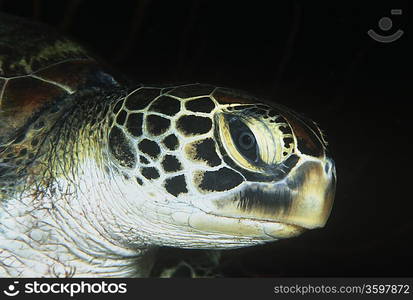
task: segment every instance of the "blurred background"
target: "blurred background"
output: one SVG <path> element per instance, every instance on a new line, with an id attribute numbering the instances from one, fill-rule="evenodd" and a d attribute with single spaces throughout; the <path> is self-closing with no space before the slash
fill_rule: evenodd
<path id="1" fill-rule="evenodd" d="M 412 119 L 412 111 L 408 104 L 412 102 L 412 3 L 408 1 L 332 1 L 328 3 L 313 1 L 189 1 L 98 1 L 32 1 L 2 0 L 0 4 L 0 11 L 36 20 L 48 24 L 92 49 L 98 56 L 135 81 L 145 83 L 181 83 L 200 82 L 242 89 L 269 100 L 281 103 L 317 121 L 328 137 L 332 157 L 336 160 L 338 180 L 336 198 L 329 222 L 325 228 L 308 232 L 298 237 L 257 247 L 225 251 L 215 271 L 223 276 L 240 277 L 305 276 L 413 276 L 413 187 L 411 132 L 408 128 Z M 373 40 L 366 32 L 371 29 L 383 36 L 389 36 L 402 29 L 403 34 L 399 39 L 390 43 L 383 43 Z M 161 253 L 172 253 L 177 259 L 199 255 L 198 251 L 162 249 Z M 401 9 L 400 14 L 391 14 L 391 9 Z"/>

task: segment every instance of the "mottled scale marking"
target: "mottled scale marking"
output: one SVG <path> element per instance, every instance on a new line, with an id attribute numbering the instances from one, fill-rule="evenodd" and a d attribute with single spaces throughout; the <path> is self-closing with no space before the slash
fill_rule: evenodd
<path id="1" fill-rule="evenodd" d="M 179 141 L 177 137 L 173 134 L 171 134 L 164 138 L 162 142 L 165 146 L 167 148 L 170 150 L 176 150 L 179 146 Z"/>
<path id="2" fill-rule="evenodd" d="M 171 155 L 165 155 L 165 156 L 162 161 L 162 166 L 165 172 L 176 172 L 182 170 L 182 166 L 180 162 L 175 156 Z"/>
<path id="3" fill-rule="evenodd" d="M 129 110 L 141 110 L 145 108 L 148 104 L 158 96 L 160 95 L 160 89 L 142 88 L 136 91 L 132 94 L 130 95 L 126 98 L 125 107 Z"/>
<path id="4" fill-rule="evenodd" d="M 180 101 L 176 99 L 166 96 L 162 96 L 153 102 L 148 111 L 152 111 L 156 112 L 170 116 L 174 116 L 176 114 L 180 111 Z"/>
<path id="5" fill-rule="evenodd" d="M 182 132 L 183 134 L 187 136 L 191 136 L 200 134 L 204 134 L 210 131 L 212 127 L 212 121 L 210 118 L 197 116 L 193 115 L 185 115 L 181 117 L 180 117 L 177 122 L 177 126 L 178 130 Z"/>
<path id="6" fill-rule="evenodd" d="M 289 137 L 285 137 L 284 139 L 283 137 L 284 147 L 289 148 L 290 144 L 293 144 L 294 141 L 293 138 Z"/>
<path id="7" fill-rule="evenodd" d="M 195 112 L 210 113 L 215 107 L 215 105 L 213 101 L 208 97 L 202 97 L 204 98 L 200 98 L 192 100 L 191 100 L 185 103 L 185 108 L 190 111 Z"/>
<path id="8" fill-rule="evenodd" d="M 194 178 L 194 182 L 201 190 L 206 191 L 216 191 L 220 192 L 232 189 L 237 186 L 241 184 L 244 180 L 242 176 L 237 172 L 233 170 L 226 167 L 220 169 L 215 171 L 202 171 L 195 174 Z"/>
<path id="9" fill-rule="evenodd" d="M 284 124 L 279 127 L 279 129 L 284 135 L 288 134 L 292 134 L 292 133 L 291 129 L 287 123 Z"/>
<path id="10" fill-rule="evenodd" d="M 173 95 L 180 98 L 185 98 L 201 96 L 206 96 L 210 94 L 211 94 L 215 87 L 210 85 L 202 84 L 194 84 L 192 85 L 180 86 L 168 92 L 168 94 Z"/>
<path id="11" fill-rule="evenodd" d="M 142 135 L 143 115 L 142 113 L 131 113 L 130 115 L 129 113 L 127 120 L 126 127 L 129 133 L 131 133 L 133 136 L 138 137 Z"/>
<path id="12" fill-rule="evenodd" d="M 164 133 L 169 129 L 170 125 L 170 120 L 157 115 L 150 115 L 146 117 L 146 126 L 149 133 L 155 136 L 156 136 L 160 135 Z"/>
<path id="13" fill-rule="evenodd" d="M 143 185 L 143 182 L 141 178 L 137 177 L 135 177 L 136 180 L 139 185 Z"/>
<path id="14" fill-rule="evenodd" d="M 160 148 L 158 144 L 155 142 L 147 139 L 143 139 L 138 145 L 138 147 L 141 152 L 146 154 L 155 159 L 159 156 L 160 152 Z"/>
<path id="15" fill-rule="evenodd" d="M 141 173 L 146 179 L 151 180 L 156 179 L 160 177 L 160 175 L 158 171 L 155 167 L 145 167 L 141 168 Z"/>
<path id="16" fill-rule="evenodd" d="M 109 137 L 109 148 L 112 154 L 121 166 L 125 167 L 130 168 L 134 167 L 136 160 L 136 154 L 132 147 L 130 146 L 129 141 L 124 134 L 121 129 L 117 127 L 113 127 L 110 132 Z"/>
<path id="17" fill-rule="evenodd" d="M 188 156 L 190 160 L 204 162 L 209 166 L 214 167 L 220 165 L 222 161 L 221 160 L 216 151 L 216 146 L 215 141 L 211 138 L 207 138 L 205 139 L 196 141 L 187 145 L 185 148 Z"/>
<path id="18" fill-rule="evenodd" d="M 141 155 L 139 158 L 141 164 L 149 164 L 150 163 L 145 157 Z"/>
<path id="19" fill-rule="evenodd" d="M 164 183 L 164 186 L 167 192 L 176 197 L 180 194 L 189 192 L 188 191 L 185 178 L 185 176 L 183 175 L 178 175 L 178 176 L 167 178 Z"/>
<path id="20" fill-rule="evenodd" d="M 242 91 L 231 89 L 223 88 L 219 88 L 214 91 L 213 96 L 216 101 L 221 104 L 231 104 L 235 103 L 236 104 L 240 103 L 245 104 L 253 104 L 259 102 L 259 100 L 255 97 L 248 94 Z"/>
<path id="21" fill-rule="evenodd" d="M 297 141 L 297 147 L 301 153 L 317 157 L 324 155 L 324 150 L 326 146 L 321 133 L 319 129 L 315 125 L 312 121 L 304 117 L 296 115 L 295 113 L 288 111 L 284 111 L 283 115 L 290 125 L 296 137 Z"/>

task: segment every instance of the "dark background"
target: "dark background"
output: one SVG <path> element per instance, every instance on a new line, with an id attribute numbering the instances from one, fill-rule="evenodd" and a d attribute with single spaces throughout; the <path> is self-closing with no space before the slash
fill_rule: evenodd
<path id="1" fill-rule="evenodd" d="M 276 276 L 413 276 L 413 207 L 411 165 L 410 121 L 412 113 L 408 104 L 412 101 L 412 5 L 407 1 L 331 1 L 327 2 L 307 1 L 236 1 L 25 1 L 7 0 L 0 2 L 1 11 L 38 20 L 51 25 L 88 46 L 117 69 L 138 82 L 149 83 L 175 83 L 202 82 L 243 89 L 270 100 L 284 104 L 316 120 L 327 134 L 331 152 L 337 166 L 338 183 L 335 203 L 329 222 L 325 228 L 308 232 L 299 237 L 261 246 L 224 252 L 219 271 L 225 276 L 259 277 Z M 374 41 L 366 33 L 370 28 L 383 35 L 402 29 L 405 34 L 398 40 L 387 45 Z M 383 16 L 391 17 L 394 25 L 387 33 L 378 28 L 378 21 Z M 390 16 L 390 9 L 403 9 L 402 16 Z M 180 255 L 192 255 L 195 251 L 181 251 Z"/>

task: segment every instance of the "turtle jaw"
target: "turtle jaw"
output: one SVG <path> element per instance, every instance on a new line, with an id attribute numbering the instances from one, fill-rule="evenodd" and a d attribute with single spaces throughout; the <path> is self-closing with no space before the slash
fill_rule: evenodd
<path id="1" fill-rule="evenodd" d="M 286 185 L 288 188 L 288 193 L 290 202 L 285 204 L 285 209 L 281 210 L 279 214 L 274 214 L 274 218 L 280 222 L 294 225 L 302 227 L 306 229 L 312 229 L 324 227 L 328 220 L 334 200 L 336 184 L 336 172 L 334 162 L 331 158 L 313 160 L 304 162 L 289 175 L 286 179 Z"/>
<path id="2" fill-rule="evenodd" d="M 262 233 L 268 238 L 276 239 L 292 237 L 300 234 L 307 229 L 312 229 L 325 226 L 333 204 L 336 181 L 334 162 L 330 158 L 317 159 L 311 158 L 302 162 L 295 167 L 288 176 L 279 182 L 271 183 L 247 183 L 227 197 L 214 200 L 212 209 L 202 209 L 215 216 L 220 216 L 225 218 L 242 220 L 236 232 L 237 235 L 251 235 L 250 226 L 241 226 L 241 223 L 250 224 L 261 227 Z M 214 231 L 219 231 L 219 228 L 228 233 L 229 229 L 223 222 L 221 226 L 218 221 L 212 225 Z M 204 226 L 208 227 L 205 221 Z"/>

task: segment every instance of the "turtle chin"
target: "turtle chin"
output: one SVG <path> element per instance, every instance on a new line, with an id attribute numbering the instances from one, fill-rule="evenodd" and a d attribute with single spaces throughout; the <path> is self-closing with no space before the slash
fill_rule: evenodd
<path id="1" fill-rule="evenodd" d="M 318 159 L 304 160 L 293 169 L 288 176 L 279 182 L 265 183 L 249 182 L 244 184 L 227 197 L 211 200 L 208 214 L 223 218 L 209 225 L 205 221 L 203 225 L 216 232 L 219 231 L 240 236 L 253 236 L 262 239 L 277 239 L 286 238 L 298 235 L 307 229 L 323 227 L 326 223 L 330 214 L 334 198 L 336 182 L 335 169 L 333 161 L 328 159 Z M 230 219 L 239 221 L 229 226 Z"/>

